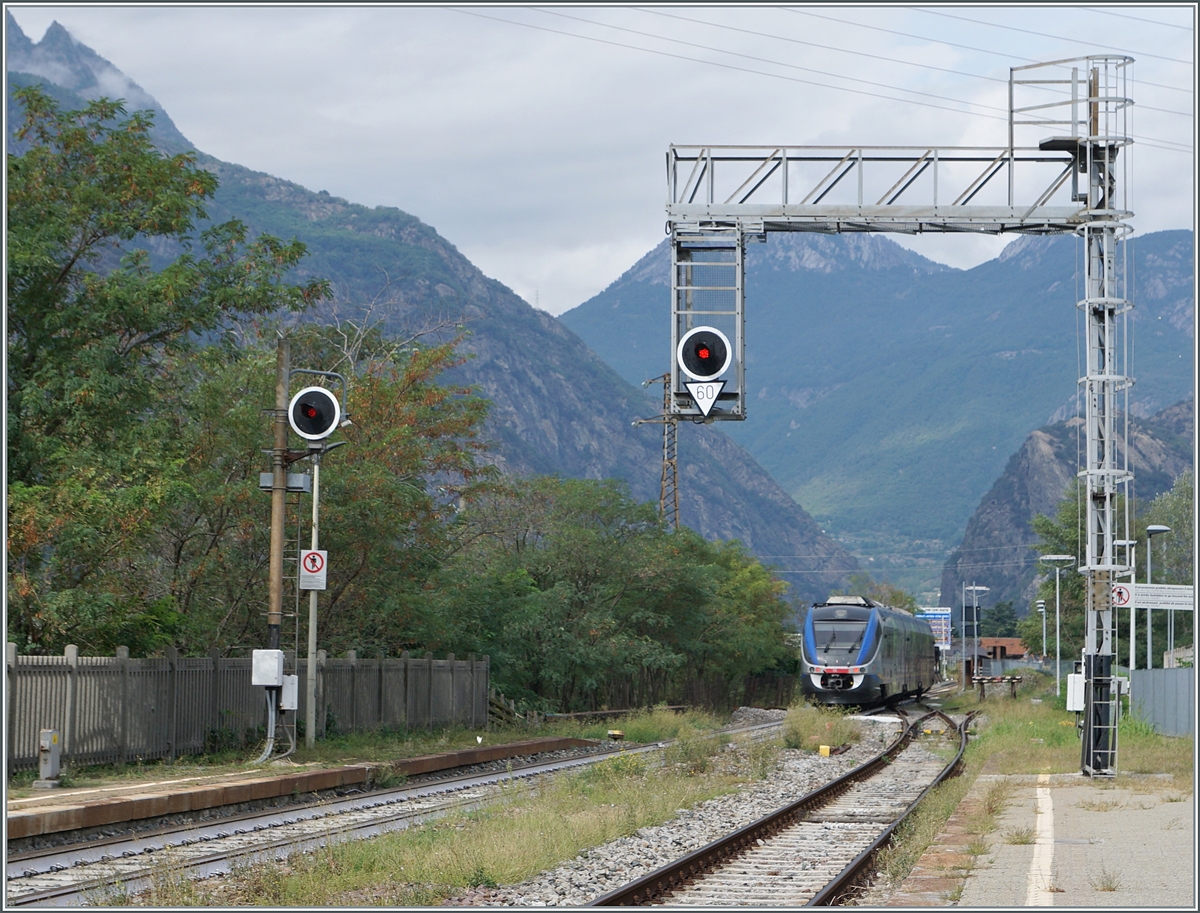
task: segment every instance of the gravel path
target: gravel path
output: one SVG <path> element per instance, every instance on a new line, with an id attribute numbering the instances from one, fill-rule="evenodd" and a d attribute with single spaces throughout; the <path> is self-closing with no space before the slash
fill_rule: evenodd
<path id="1" fill-rule="evenodd" d="M 845 773 L 876 754 L 896 736 L 896 726 L 880 720 L 869 723 L 868 736 L 844 754 L 826 758 L 805 751 L 782 750 L 776 770 L 766 779 L 750 783 L 735 793 L 705 801 L 691 809 L 681 810 L 676 817 L 660 826 L 641 828 L 636 834 L 596 847 L 557 867 L 519 885 L 471 889 L 446 901 L 450 906 L 580 906 L 697 849 L 781 807 Z M 782 718 L 783 711 L 739 711 L 734 720 L 750 723 Z M 721 760 L 725 765 L 744 766 L 740 748 L 729 745 Z"/>

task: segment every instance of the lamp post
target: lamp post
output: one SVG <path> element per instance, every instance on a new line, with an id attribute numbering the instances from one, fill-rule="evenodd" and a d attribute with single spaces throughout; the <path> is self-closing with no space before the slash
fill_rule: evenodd
<path id="1" fill-rule="evenodd" d="M 1147 538 L 1147 585 L 1152 584 L 1152 551 L 1151 547 L 1152 539 L 1155 535 L 1171 532 L 1171 528 L 1164 525 L 1154 524 L 1148 526 L 1146 530 Z M 1153 664 L 1151 621 L 1151 609 L 1147 606 L 1147 668 L 1152 670 Z M 1169 613 L 1168 629 L 1169 647 L 1173 649 L 1171 623 L 1172 617 Z"/>
<path id="2" fill-rule="evenodd" d="M 1041 655 L 1044 662 L 1046 655 L 1046 608 L 1044 600 L 1037 600 L 1037 610 L 1042 617 L 1042 648 Z"/>
<path id="3" fill-rule="evenodd" d="M 1056 605 L 1055 609 L 1056 633 L 1056 696 L 1061 696 L 1061 631 L 1060 626 L 1061 604 L 1061 589 L 1060 578 L 1062 569 L 1074 565 L 1075 561 L 1074 555 L 1044 555 L 1039 557 L 1040 561 L 1054 567 L 1056 574 Z"/>
<path id="4" fill-rule="evenodd" d="M 972 593 L 974 637 L 974 651 L 972 660 L 973 664 L 974 674 L 979 675 L 978 663 L 979 653 L 979 628 L 978 595 L 990 591 L 990 587 L 972 585 L 964 588 Z"/>

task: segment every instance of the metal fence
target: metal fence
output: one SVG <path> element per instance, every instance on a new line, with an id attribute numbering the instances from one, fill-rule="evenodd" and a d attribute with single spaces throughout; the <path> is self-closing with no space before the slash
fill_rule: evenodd
<path id="1" fill-rule="evenodd" d="M 70 645 L 63 656 L 17 656 L 15 644 L 7 644 L 6 731 L 9 770 L 37 767 L 39 729 L 57 729 L 62 735 L 62 760 L 78 765 L 170 758 L 215 748 L 239 746 L 262 736 L 266 721 L 265 689 L 251 685 L 251 658 L 225 658 L 214 652 L 206 657 L 181 657 L 170 647 L 162 658 L 131 659 L 123 646 L 114 657 L 83 657 Z M 413 657 L 406 652 L 395 658 L 359 660 L 351 650 L 345 658 L 328 658 L 319 650 L 317 661 L 318 736 L 387 727 L 401 728 L 438 727 L 457 724 L 473 728 L 487 727 L 490 659 Z M 307 662 L 288 655 L 287 668 L 299 676 L 299 706 L 294 719 L 306 718 Z"/>
<path id="2" fill-rule="evenodd" d="M 1131 677 L 1131 715 L 1150 723 L 1161 734 L 1174 736 L 1186 736 L 1194 733 L 1195 701 L 1195 668 L 1167 668 L 1168 669 L 1134 670 Z"/>

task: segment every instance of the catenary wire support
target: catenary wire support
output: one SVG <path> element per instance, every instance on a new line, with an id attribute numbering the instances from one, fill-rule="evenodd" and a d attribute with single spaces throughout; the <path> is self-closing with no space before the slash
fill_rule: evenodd
<path id="1" fill-rule="evenodd" d="M 1127 126 L 1133 58 L 1116 55 L 1092 55 L 1010 68 L 1008 133 L 1003 146 L 938 146 L 670 145 L 667 154 L 667 232 L 671 238 L 671 396 L 664 413 L 699 421 L 745 420 L 744 245 L 778 231 L 843 232 L 1078 234 L 1084 250 L 1085 297 L 1076 303 L 1087 323 L 1087 375 L 1079 380 L 1086 404 L 1086 549 L 1079 567 L 1087 576 L 1086 703 L 1082 771 L 1089 776 L 1116 774 L 1117 748 L 1111 583 L 1130 568 L 1117 562 L 1114 543 L 1128 537 L 1128 502 L 1118 517 L 1117 498 L 1129 486 L 1127 427 L 1130 368 L 1122 345 L 1130 307 L 1124 242 L 1130 234 L 1128 201 L 1129 137 Z M 724 390 L 706 418 L 688 392 L 675 357 L 679 341 L 690 328 L 716 326 L 733 341 L 734 354 Z"/>
<path id="2" fill-rule="evenodd" d="M 634 425 L 662 423 L 663 429 L 662 458 L 659 515 L 665 529 L 676 532 L 679 527 L 679 500 L 677 446 L 678 422 L 677 416 L 670 412 L 671 396 L 671 373 L 667 373 L 644 382 L 644 387 L 656 382 L 663 382 L 663 411 L 660 416 L 650 419 L 635 420 Z"/>

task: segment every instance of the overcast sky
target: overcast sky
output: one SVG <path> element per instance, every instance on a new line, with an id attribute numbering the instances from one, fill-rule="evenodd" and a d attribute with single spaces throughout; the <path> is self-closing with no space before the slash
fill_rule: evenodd
<path id="1" fill-rule="evenodd" d="M 1132 202 L 1137 232 L 1194 227 L 1194 6 L 1139 4 L 1135 6 L 765 6 L 759 7 L 305 6 L 7 6 L 35 43 L 54 19 L 159 100 L 185 136 L 204 152 L 363 204 L 397 206 L 433 226 L 485 272 L 543 309 L 558 314 L 598 293 L 664 237 L 665 153 L 670 143 L 760 144 L 1004 145 L 1009 66 L 1100 53 L 1123 53 L 1135 57 Z M 1008 239 L 892 236 L 933 259 L 964 268 L 994 256 Z"/>

